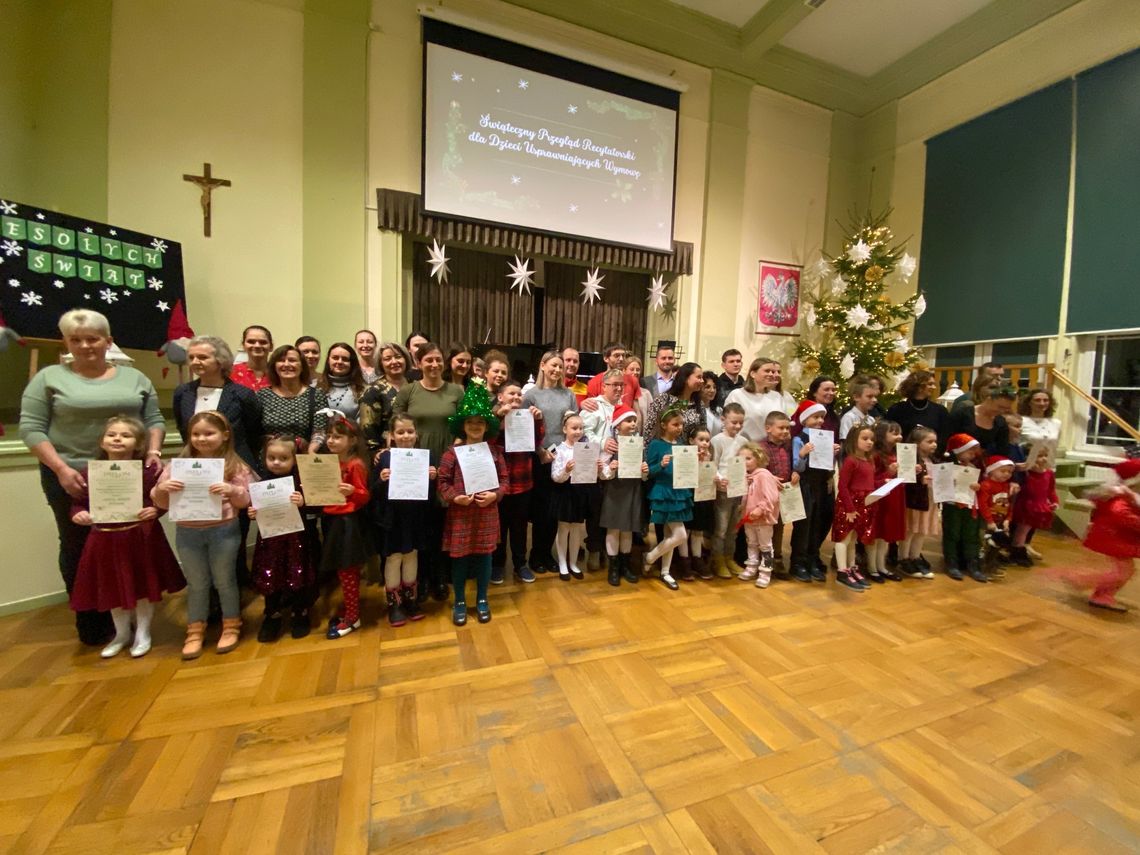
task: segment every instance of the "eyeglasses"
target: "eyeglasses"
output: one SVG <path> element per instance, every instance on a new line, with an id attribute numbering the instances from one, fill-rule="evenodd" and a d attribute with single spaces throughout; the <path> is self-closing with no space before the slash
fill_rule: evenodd
<path id="1" fill-rule="evenodd" d="M 602 384 L 607 387 L 623 387 L 625 383 L 619 382 L 610 382 L 608 383 Z"/>

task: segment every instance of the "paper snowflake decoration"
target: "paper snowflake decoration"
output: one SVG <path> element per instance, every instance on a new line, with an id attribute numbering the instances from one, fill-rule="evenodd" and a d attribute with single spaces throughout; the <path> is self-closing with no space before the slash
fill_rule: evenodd
<path id="1" fill-rule="evenodd" d="M 817 280 L 822 281 L 830 277 L 833 273 L 833 269 L 831 265 L 826 259 L 821 257 L 814 264 L 810 269 L 811 276 Z"/>
<path id="2" fill-rule="evenodd" d="M 529 82 L 523 78 L 518 81 L 518 88 L 521 90 L 527 90 L 529 86 Z"/>
<path id="3" fill-rule="evenodd" d="M 41 306 L 43 302 L 42 296 L 37 293 L 32 291 L 22 293 L 21 298 L 21 302 L 28 306 Z"/>
<path id="4" fill-rule="evenodd" d="M 648 289 L 648 296 L 647 301 L 651 310 L 661 311 L 663 309 L 666 297 L 666 286 L 663 281 L 663 276 L 659 274 L 651 279 L 651 285 Z"/>
<path id="5" fill-rule="evenodd" d="M 19 280 L 15 278 L 8 278 L 8 285 L 13 288 L 18 288 L 22 286 Z"/>
<path id="6" fill-rule="evenodd" d="M 169 304 L 161 300 L 156 303 L 156 307 L 159 311 L 164 312 L 169 312 L 170 308 Z"/>
<path id="7" fill-rule="evenodd" d="M 63 281 L 59 279 L 55 279 L 52 284 L 55 288 L 60 289 L 65 289 L 66 285 Z"/>
<path id="8" fill-rule="evenodd" d="M 456 72 L 451 72 L 451 80 L 454 82 L 462 82 L 463 78 L 463 74 Z"/>
<path id="9" fill-rule="evenodd" d="M 534 284 L 535 271 L 529 268 L 530 259 L 523 260 L 516 254 L 513 262 L 509 262 L 510 272 L 507 277 L 511 281 L 510 288 L 513 292 L 517 287 L 520 296 L 531 293 L 531 288 Z"/>
<path id="10" fill-rule="evenodd" d="M 163 286 L 163 282 L 162 280 L 152 276 L 147 279 L 147 286 L 151 289 L 157 291 L 162 290 Z"/>
<path id="11" fill-rule="evenodd" d="M 163 240 L 158 238 L 154 238 L 151 242 L 151 247 L 157 250 L 162 253 L 165 253 L 168 247 L 167 243 Z"/>
<path id="12" fill-rule="evenodd" d="M 16 240 L 4 240 L 1 246 L 5 255 L 10 257 L 14 256 L 19 257 L 23 251 L 24 248 Z"/>
<path id="13" fill-rule="evenodd" d="M 118 294 L 109 288 L 107 288 L 100 291 L 99 295 L 102 300 L 108 304 L 112 304 L 118 300 Z"/>
<path id="14" fill-rule="evenodd" d="M 112 228 L 110 229 L 109 230 L 109 234 L 112 236 L 117 236 L 117 230 L 113 228 Z"/>
<path id="15" fill-rule="evenodd" d="M 805 320 L 808 327 L 809 328 L 815 327 L 817 318 L 814 306 L 809 306 L 805 314 Z"/>
<path id="16" fill-rule="evenodd" d="M 844 379 L 849 379 L 855 375 L 855 362 L 853 356 L 850 354 L 846 354 L 841 361 L 840 366 L 840 373 Z"/>
<path id="17" fill-rule="evenodd" d="M 857 328 L 866 327 L 871 317 L 869 312 L 860 304 L 856 304 L 855 306 L 847 310 L 846 315 L 847 323 L 851 326 Z"/>
<path id="18" fill-rule="evenodd" d="M 515 186 L 519 185 L 521 182 L 521 176 L 515 175 L 510 176 L 510 183 Z"/>
<path id="19" fill-rule="evenodd" d="M 870 260 L 871 256 L 871 247 L 862 240 L 859 240 L 856 244 L 852 245 L 846 252 L 848 259 L 854 263 L 859 264 Z"/>
<path id="20" fill-rule="evenodd" d="M 572 203 L 568 207 L 569 213 L 577 213 L 580 207 L 576 204 Z"/>
<path id="21" fill-rule="evenodd" d="M 599 271 L 597 267 L 592 270 L 588 270 L 586 280 L 581 283 L 583 287 L 581 294 L 583 300 L 583 304 L 591 304 L 596 301 L 600 301 L 600 291 L 606 289 L 600 284 L 605 277 L 605 275 L 599 275 Z"/>
<path id="22" fill-rule="evenodd" d="M 915 271 L 917 264 L 916 259 L 912 257 L 909 253 L 905 253 L 899 261 L 896 269 L 904 279 L 909 278 Z"/>
<path id="23" fill-rule="evenodd" d="M 905 355 L 909 349 L 909 345 L 906 337 L 900 336 L 894 341 L 894 347 L 895 351 Z"/>
<path id="24" fill-rule="evenodd" d="M 847 284 L 841 275 L 836 274 L 833 278 L 831 288 L 832 294 L 836 296 L 840 295 L 845 291 Z"/>
<path id="25" fill-rule="evenodd" d="M 925 312 L 927 308 L 927 304 L 924 295 L 920 295 L 914 305 L 914 314 L 916 319 L 921 317 Z"/>
<path id="26" fill-rule="evenodd" d="M 802 377 L 803 371 L 803 363 L 797 358 L 786 364 L 784 372 L 789 379 L 793 381 L 797 381 Z"/>
<path id="27" fill-rule="evenodd" d="M 439 244 L 438 240 L 433 238 L 433 242 L 432 246 L 428 251 L 428 264 L 430 268 L 430 276 L 442 284 L 447 282 L 449 275 L 449 259 L 446 255 L 444 245 Z"/>
<path id="28" fill-rule="evenodd" d="M 568 114 L 574 115 L 578 112 L 578 108 L 575 104 L 569 104 L 567 109 Z"/>
<path id="29" fill-rule="evenodd" d="M 45 215 L 41 212 L 39 212 L 35 215 L 37 219 L 42 221 L 45 220 Z"/>
<path id="30" fill-rule="evenodd" d="M 7 215 L 13 215 L 17 213 L 17 205 L 6 200 L 0 200 L 0 213 Z"/>

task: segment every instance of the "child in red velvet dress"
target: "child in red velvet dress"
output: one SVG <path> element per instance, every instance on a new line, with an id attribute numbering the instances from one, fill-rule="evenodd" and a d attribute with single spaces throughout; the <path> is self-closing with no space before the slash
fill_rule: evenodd
<path id="1" fill-rule="evenodd" d="M 865 504 L 866 496 L 874 490 L 875 473 L 872 458 L 875 438 L 873 428 L 865 425 L 854 425 L 844 440 L 844 460 L 840 471 L 832 530 L 832 536 L 837 564 L 837 582 L 852 590 L 863 592 L 871 585 L 855 566 L 852 548 L 856 539 L 868 546 L 875 540 L 876 506 Z"/>
<path id="2" fill-rule="evenodd" d="M 1030 535 L 1035 529 L 1047 529 L 1051 527 L 1055 511 L 1059 505 L 1055 484 L 1055 473 L 1049 466 L 1049 452 L 1042 448 L 1035 461 L 1031 461 L 1022 486 L 1015 500 L 1013 510 L 1013 546 L 1010 557 L 1015 565 L 1031 568 L 1032 562 L 1026 546 Z"/>
<path id="3" fill-rule="evenodd" d="M 901 575 L 887 567 L 886 561 L 889 544 L 899 543 L 906 539 L 907 529 L 906 493 L 900 484 L 877 503 L 875 517 L 874 542 L 868 552 L 867 577 L 873 582 L 881 583 L 885 580 L 901 581 Z M 883 419 L 874 424 L 875 448 L 873 456 L 875 490 L 896 477 L 898 471 L 897 456 L 895 447 L 902 438 L 901 426 L 897 423 Z"/>

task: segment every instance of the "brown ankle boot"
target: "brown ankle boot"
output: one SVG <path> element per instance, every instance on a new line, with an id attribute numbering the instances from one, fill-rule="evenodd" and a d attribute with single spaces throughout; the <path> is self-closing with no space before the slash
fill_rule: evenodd
<path id="1" fill-rule="evenodd" d="M 222 632 L 217 645 L 216 652 L 220 654 L 228 653 L 237 647 L 240 640 L 242 621 L 240 617 L 235 618 L 223 618 L 222 625 Z"/>
<path id="2" fill-rule="evenodd" d="M 692 582 L 696 580 L 693 570 L 691 557 L 681 556 L 675 553 L 673 559 L 671 568 L 674 572 L 675 577 L 681 581 Z"/>
<path id="3" fill-rule="evenodd" d="M 206 627 L 206 621 L 197 621 L 188 623 L 186 636 L 182 650 L 182 660 L 192 660 L 197 658 L 201 655 Z"/>

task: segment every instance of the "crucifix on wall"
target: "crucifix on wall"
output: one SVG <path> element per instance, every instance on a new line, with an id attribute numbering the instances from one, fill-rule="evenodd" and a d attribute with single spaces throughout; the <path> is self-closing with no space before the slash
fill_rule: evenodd
<path id="1" fill-rule="evenodd" d="M 204 237 L 211 237 L 211 220 L 212 190 L 218 187 L 228 187 L 232 186 L 231 180 L 218 178 L 211 176 L 211 163 L 203 163 L 203 175 L 194 175 L 184 174 L 182 179 L 197 185 L 201 191 L 200 202 L 203 214 Z"/>

